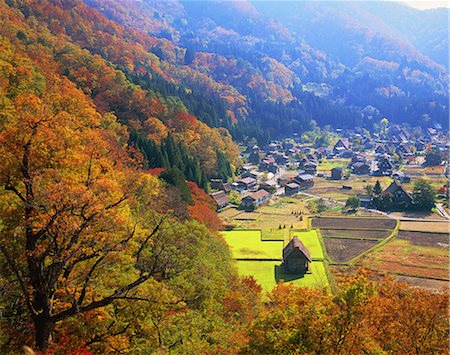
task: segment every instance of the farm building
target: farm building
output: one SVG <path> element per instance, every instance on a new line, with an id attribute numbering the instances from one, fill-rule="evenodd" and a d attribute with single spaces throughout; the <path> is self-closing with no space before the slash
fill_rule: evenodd
<path id="1" fill-rule="evenodd" d="M 300 190 L 300 186 L 296 183 L 289 183 L 285 185 L 285 195 L 288 196 L 293 196 L 297 194 Z"/>
<path id="2" fill-rule="evenodd" d="M 393 199 L 395 203 L 404 203 L 409 204 L 413 201 L 412 200 L 411 196 L 407 193 L 399 183 L 398 181 L 394 180 L 385 191 L 382 192 L 383 196 L 391 196 Z"/>
<path id="3" fill-rule="evenodd" d="M 343 172 L 342 168 L 338 167 L 336 167 L 331 169 L 331 179 L 334 180 L 341 180 L 342 178 Z"/>
<path id="4" fill-rule="evenodd" d="M 370 167 L 367 163 L 361 162 L 357 162 L 352 165 L 352 172 L 357 175 L 368 175 L 370 171 Z"/>
<path id="5" fill-rule="evenodd" d="M 254 209 L 265 202 L 269 200 L 270 196 L 270 193 L 265 190 L 258 190 L 258 191 L 252 194 L 245 197 L 241 200 L 241 208 L 245 209 L 246 210 L 252 210 Z"/>
<path id="6" fill-rule="evenodd" d="M 342 138 L 344 139 L 339 139 L 337 143 L 335 144 L 333 148 L 333 152 L 337 155 L 340 155 L 342 151 L 346 150 L 350 150 L 350 144 L 348 140 L 349 139 Z"/>
<path id="7" fill-rule="evenodd" d="M 238 189 L 241 190 L 248 190 L 252 189 L 256 187 L 257 183 L 256 179 L 250 177 L 246 177 L 237 181 Z"/>
<path id="8" fill-rule="evenodd" d="M 283 264 L 286 273 L 295 274 L 305 274 L 309 269 L 309 265 L 312 261 L 309 250 L 305 246 L 298 237 L 294 237 L 286 246 L 283 250 Z"/>
<path id="9" fill-rule="evenodd" d="M 211 194 L 211 196 L 215 202 L 217 211 L 218 211 L 224 208 L 229 205 L 230 201 L 228 197 L 225 193 L 224 191 L 219 191 Z"/>
<path id="10" fill-rule="evenodd" d="M 298 174 L 295 179 L 294 182 L 296 183 L 300 186 L 300 190 L 311 188 L 315 185 L 314 184 L 313 176 L 309 174 Z"/>

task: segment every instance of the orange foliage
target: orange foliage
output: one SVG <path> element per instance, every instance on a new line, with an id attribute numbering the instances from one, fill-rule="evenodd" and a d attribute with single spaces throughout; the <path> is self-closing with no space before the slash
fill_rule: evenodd
<path id="1" fill-rule="evenodd" d="M 189 181 L 187 183 L 191 193 L 194 205 L 187 207 L 192 217 L 203 223 L 211 230 L 217 231 L 223 227 L 222 222 L 218 216 L 216 212 L 214 203 L 211 197 L 208 195 L 193 182 Z"/>

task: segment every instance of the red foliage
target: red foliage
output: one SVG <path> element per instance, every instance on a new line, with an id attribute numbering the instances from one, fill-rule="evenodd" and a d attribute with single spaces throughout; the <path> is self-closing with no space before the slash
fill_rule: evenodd
<path id="1" fill-rule="evenodd" d="M 192 217 L 203 223 L 211 230 L 216 231 L 222 228 L 223 226 L 222 222 L 218 216 L 215 210 L 215 206 L 212 198 L 208 195 L 193 182 L 189 181 L 187 183 L 191 193 L 194 205 L 188 207 L 189 212 Z"/>
<path id="2" fill-rule="evenodd" d="M 146 170 L 143 172 L 159 177 L 161 173 L 166 169 L 162 168 L 153 168 L 151 169 Z"/>

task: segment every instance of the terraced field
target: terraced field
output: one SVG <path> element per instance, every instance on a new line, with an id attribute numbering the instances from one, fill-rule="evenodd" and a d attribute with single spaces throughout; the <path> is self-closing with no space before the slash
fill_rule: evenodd
<path id="1" fill-rule="evenodd" d="M 377 241 L 367 240 L 362 240 L 343 238 L 324 238 L 324 243 L 328 254 L 331 259 L 336 262 L 347 262 L 368 250 L 374 246 L 378 243 Z"/>
<path id="2" fill-rule="evenodd" d="M 312 222 L 312 228 L 335 229 L 385 229 L 392 229 L 396 226 L 396 221 L 392 219 L 384 218 L 346 218 L 321 217 L 317 218 L 314 218 Z"/>
<path id="3" fill-rule="evenodd" d="M 391 235 L 392 230 L 354 230 L 336 229 L 338 230 L 332 229 L 320 229 L 322 236 L 327 237 L 337 237 L 367 239 L 384 239 Z"/>
<path id="4" fill-rule="evenodd" d="M 448 248 L 449 244 L 449 235 L 446 233 L 419 232 L 419 231 L 400 231 L 398 235 L 398 239 L 408 240 L 411 244 L 421 246 L 435 247 Z"/>

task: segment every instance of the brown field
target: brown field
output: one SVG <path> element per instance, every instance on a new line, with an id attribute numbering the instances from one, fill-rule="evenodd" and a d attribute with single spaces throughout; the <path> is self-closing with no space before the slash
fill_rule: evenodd
<path id="1" fill-rule="evenodd" d="M 219 213 L 219 217 L 231 218 L 236 216 L 243 212 L 242 210 L 239 210 L 235 208 L 229 208 Z"/>
<path id="2" fill-rule="evenodd" d="M 391 219 L 384 218 L 332 218 L 320 217 L 312 220 L 312 226 L 315 228 L 336 229 L 334 228 L 351 229 L 392 229 L 396 226 L 396 221 Z"/>
<path id="3" fill-rule="evenodd" d="M 413 231 L 400 231 L 397 238 L 404 240 L 408 240 L 411 244 L 421 246 L 430 246 L 435 247 L 448 248 L 449 244 L 449 235 L 445 233 L 429 233 Z"/>
<path id="4" fill-rule="evenodd" d="M 235 216 L 234 215 L 234 219 L 239 220 L 256 220 L 260 215 L 260 213 L 254 212 L 243 212 L 239 214 Z"/>
<path id="5" fill-rule="evenodd" d="M 321 229 L 320 231 L 323 237 L 340 237 L 344 238 L 347 237 L 351 238 L 372 239 L 384 239 L 391 235 L 392 231 L 390 230 L 341 230 L 325 229 Z"/>
<path id="6" fill-rule="evenodd" d="M 431 232 L 442 233 L 449 233 L 450 222 L 448 221 L 438 222 L 434 222 L 402 221 L 400 225 L 400 230 L 417 231 Z"/>
<path id="7" fill-rule="evenodd" d="M 397 239 L 363 256 L 357 263 L 360 266 L 381 272 L 387 273 L 402 274 L 409 276 L 416 276 L 428 278 L 435 278 L 445 280 L 449 280 L 449 259 L 448 250 L 444 248 L 416 246 L 405 240 Z"/>
<path id="8" fill-rule="evenodd" d="M 338 262 L 347 262 L 361 254 L 377 244 L 379 242 L 367 240 L 360 240 L 340 238 L 324 238 L 323 240 L 328 254 L 333 261 Z"/>
<path id="9" fill-rule="evenodd" d="M 447 281 L 436 280 L 424 278 L 405 276 L 397 276 L 395 279 L 396 281 L 401 282 L 408 283 L 410 286 L 424 288 L 428 289 L 432 291 L 437 291 L 448 290 L 449 285 Z"/>

